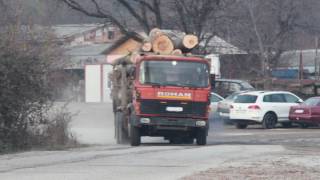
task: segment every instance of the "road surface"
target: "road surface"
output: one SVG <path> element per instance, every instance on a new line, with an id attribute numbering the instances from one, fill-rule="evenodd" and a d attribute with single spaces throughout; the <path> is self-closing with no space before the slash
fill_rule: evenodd
<path id="1" fill-rule="evenodd" d="M 160 138 L 143 138 L 143 144 L 139 147 L 132 147 L 125 145 L 115 145 L 113 137 L 113 122 L 110 104 L 71 104 L 70 109 L 74 112 L 79 112 L 71 125 L 71 130 L 77 137 L 79 141 L 90 146 L 85 148 L 72 149 L 63 151 L 34 151 L 0 156 L 0 180 L 63 180 L 128 179 L 132 180 L 151 179 L 259 179 L 318 179 L 320 175 L 320 128 L 306 129 L 293 128 L 289 129 L 278 128 L 271 130 L 264 130 L 257 126 L 249 127 L 249 129 L 241 130 L 236 129 L 231 126 L 223 126 L 218 124 L 210 131 L 207 146 L 187 145 L 171 145 Z"/>

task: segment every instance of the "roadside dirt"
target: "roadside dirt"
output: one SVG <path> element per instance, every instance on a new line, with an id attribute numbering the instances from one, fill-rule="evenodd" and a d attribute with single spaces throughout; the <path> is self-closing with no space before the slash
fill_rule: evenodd
<path id="1" fill-rule="evenodd" d="M 260 179 L 265 180 L 288 180 L 286 179 L 295 180 L 318 180 L 320 176 L 320 169 L 309 168 L 302 166 L 295 165 L 289 164 L 280 160 L 281 161 L 262 162 L 258 162 L 239 165 L 230 165 L 219 168 L 210 169 L 181 179 L 184 180 L 229 180 L 233 179 L 242 180 L 256 180 Z"/>

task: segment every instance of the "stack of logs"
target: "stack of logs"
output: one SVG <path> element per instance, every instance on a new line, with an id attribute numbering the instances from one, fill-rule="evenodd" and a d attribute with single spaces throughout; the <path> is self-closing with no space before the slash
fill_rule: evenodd
<path id="1" fill-rule="evenodd" d="M 157 28 L 155 28 L 150 31 L 149 37 L 145 38 L 145 40 L 141 48 L 142 52 L 152 52 L 157 54 L 174 55 L 180 55 L 184 53 L 188 53 L 192 51 L 192 49 L 196 47 L 198 45 L 199 41 L 197 36 L 190 34 L 186 34 L 182 32 L 178 31 L 168 30 L 161 30 Z"/>

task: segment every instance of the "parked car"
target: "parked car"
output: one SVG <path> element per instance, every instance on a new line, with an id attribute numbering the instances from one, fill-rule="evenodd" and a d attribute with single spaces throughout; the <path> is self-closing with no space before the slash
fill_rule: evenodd
<path id="1" fill-rule="evenodd" d="M 312 125 L 320 125 L 320 97 L 314 97 L 308 99 L 300 105 L 291 107 L 290 111 L 289 118 L 292 122 L 294 122 L 298 124 L 303 128 L 306 128 Z"/>
<path id="2" fill-rule="evenodd" d="M 237 91 L 239 92 L 235 92 L 230 95 L 223 100 L 219 102 L 218 101 L 217 113 L 218 113 L 220 118 L 227 123 L 229 123 L 230 107 L 230 106 L 234 101 L 237 96 L 242 93 L 246 92 L 248 91 Z"/>
<path id="3" fill-rule="evenodd" d="M 224 98 L 219 95 L 215 93 L 211 92 L 211 102 L 210 104 L 211 112 L 217 112 L 217 109 L 218 103 L 224 100 Z"/>
<path id="4" fill-rule="evenodd" d="M 211 85 L 212 83 L 212 91 L 213 91 L 221 96 L 225 98 L 226 97 L 231 95 L 232 93 L 242 91 L 251 90 L 255 90 L 255 88 L 250 84 L 247 81 L 230 79 L 214 79 L 216 80 L 212 80 Z"/>
<path id="5" fill-rule="evenodd" d="M 274 128 L 277 123 L 281 123 L 285 127 L 291 126 L 291 122 L 289 120 L 289 112 L 291 106 L 295 106 L 304 101 L 294 94 L 289 92 L 283 91 L 268 91 L 270 92 L 263 91 L 252 91 L 254 92 L 249 92 L 238 95 L 232 104 L 230 108 L 230 120 L 236 123 L 236 127 L 242 129 L 246 128 L 250 124 L 262 124 L 263 128 L 268 129 Z"/>

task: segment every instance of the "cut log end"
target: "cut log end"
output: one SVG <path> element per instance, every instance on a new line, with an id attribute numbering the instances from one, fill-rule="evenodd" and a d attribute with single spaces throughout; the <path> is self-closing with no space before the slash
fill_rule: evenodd
<path id="1" fill-rule="evenodd" d="M 160 29 L 158 28 L 154 28 L 150 31 L 149 36 L 150 37 L 156 37 L 161 35 L 162 33 Z"/>
<path id="2" fill-rule="evenodd" d="M 194 35 L 189 34 L 185 36 L 184 36 L 183 40 L 183 44 L 185 48 L 190 49 L 191 49 L 197 46 L 199 42 L 199 41 L 198 37 Z"/>
<path id="3" fill-rule="evenodd" d="M 142 51 L 146 52 L 150 52 L 152 49 L 152 43 L 148 42 L 146 42 L 142 45 L 142 49 L 141 47 Z"/>
<path id="4" fill-rule="evenodd" d="M 153 50 L 155 53 L 164 54 L 171 54 L 174 49 L 174 46 L 172 42 L 169 37 L 168 37 L 164 35 L 160 35 L 160 36 L 154 39 L 152 43 L 153 49 Z"/>
<path id="5" fill-rule="evenodd" d="M 181 49 L 176 49 L 174 50 L 173 50 L 171 54 L 174 55 L 182 55 L 183 53 Z"/>

